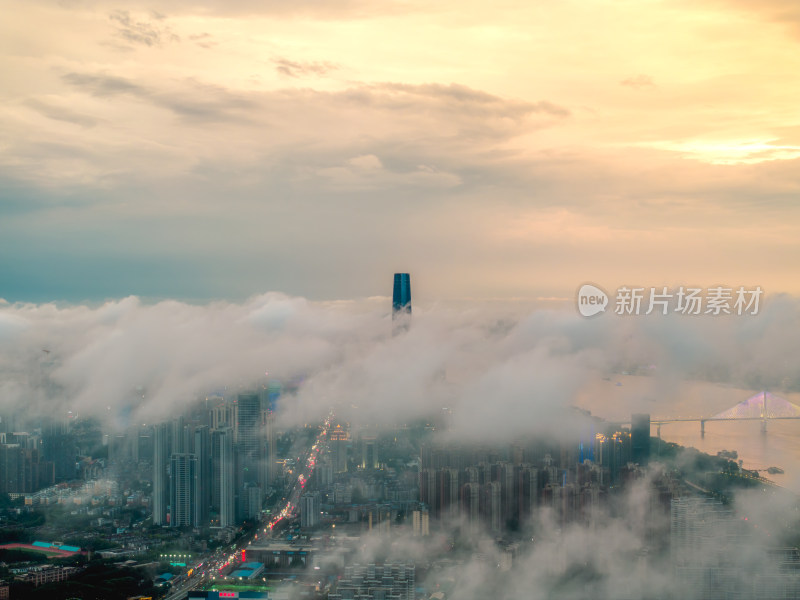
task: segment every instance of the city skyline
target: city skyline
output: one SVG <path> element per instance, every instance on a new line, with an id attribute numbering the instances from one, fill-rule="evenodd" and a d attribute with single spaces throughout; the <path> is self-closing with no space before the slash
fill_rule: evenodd
<path id="1" fill-rule="evenodd" d="M 247 453 L 247 430 L 235 445 L 233 462 L 199 457 L 197 443 L 212 422 L 213 432 L 232 441 L 234 431 L 250 420 L 237 417 L 238 405 L 252 393 L 198 402 L 190 411 L 154 427 L 171 437 L 169 518 L 159 524 L 153 512 L 151 525 L 139 475 L 151 465 L 154 485 L 158 476 L 157 440 L 153 438 L 152 466 L 147 458 L 114 451 L 101 466 L 119 480 L 103 479 L 103 470 L 88 480 L 11 494 L 14 501 L 25 500 L 25 512 L 93 521 L 77 545 L 40 541 L 3 547 L 25 552 L 44 548 L 62 553 L 73 566 L 19 567 L 11 590 L 25 590 L 25 581 L 39 586 L 71 579 L 73 586 L 87 585 L 86 550 L 103 526 L 106 540 L 126 547 L 99 552 L 112 569 L 137 569 L 130 583 L 153 587 L 146 572 L 155 563 L 139 564 L 127 557 L 157 556 L 181 573 L 167 597 L 206 597 L 206 590 L 270 588 L 270 597 L 285 585 L 307 586 L 333 600 L 365 587 L 397 591 L 439 590 L 445 581 L 468 597 L 482 597 L 489 588 L 501 597 L 519 597 L 521 589 L 572 590 L 571 597 L 614 598 L 737 598 L 745 588 L 749 597 L 770 600 L 800 589 L 799 554 L 792 535 L 774 516 L 789 515 L 797 500 L 723 455 L 711 456 L 646 435 L 649 415 L 634 415 L 631 431 L 600 419 L 587 419 L 592 428 L 579 438 L 562 425 L 556 435 L 519 437 L 489 445 L 448 438 L 446 421 L 398 426 L 380 433 L 334 421 L 331 413 L 324 421 L 282 432 L 300 443 L 279 444 L 280 475 L 268 493 L 272 508 L 258 517 L 240 510 L 226 523 L 223 506 L 212 508 L 211 520 L 195 520 L 201 511 L 195 479 L 205 463 L 220 473 L 220 490 L 246 492 L 253 487 L 225 486 L 223 478 L 237 479 Z M 35 443 L 33 438 L 0 445 L 5 453 Z M 645 439 L 652 462 L 636 458 Z M 184 543 L 187 550 L 163 550 Z M 231 429 L 221 415 L 239 425 Z M 45 534 L 60 526 L 51 521 Z M 260 508 L 263 497 L 250 496 Z"/>
<path id="2" fill-rule="evenodd" d="M 560 2 L 180 0 L 166 4 L 145 0 L 0 0 L 0 375 L 0 600 L 255 598 L 278 600 L 546 598 L 649 600 L 800 598 L 800 278 L 800 15 L 796 0 L 565 0 Z"/>
<path id="3" fill-rule="evenodd" d="M 25 531 L 27 544 L 4 545 L 20 555 L 57 545 L 70 564 L 15 567 L 12 594 L 28 586 L 83 585 L 96 566 L 82 549 L 100 536 L 114 547 L 99 553 L 112 571 L 133 570 L 127 581 L 142 590 L 164 586 L 132 558 L 152 557 L 179 573 L 165 598 L 217 597 L 215 590 L 308 586 L 331 600 L 348 597 L 359 589 L 424 590 L 440 590 L 442 567 L 460 559 L 453 586 L 464 597 L 482 597 L 488 589 L 516 598 L 522 589 L 571 590 L 572 597 L 645 598 L 735 597 L 745 588 L 751 598 L 773 599 L 782 590 L 800 590 L 795 530 L 775 523 L 776 513 L 791 519 L 800 458 L 791 442 L 797 421 L 764 421 L 743 435 L 727 436 L 739 424 L 701 420 L 702 452 L 673 443 L 682 433 L 649 412 L 685 415 L 686 406 L 719 407 L 717 417 L 761 415 L 768 405 L 781 418 L 800 409 L 765 391 L 741 399 L 733 381 L 796 387 L 791 365 L 774 364 L 796 341 L 789 318 L 797 313 L 797 300 L 775 296 L 754 314 L 724 316 L 667 314 L 582 317 L 575 307 L 531 311 L 499 321 L 496 312 L 429 307 L 415 313 L 414 327 L 396 329 L 395 314 L 411 308 L 410 273 L 395 273 L 392 297 L 374 298 L 360 307 L 267 294 L 241 305 L 222 303 L 191 306 L 173 301 L 145 304 L 133 297 L 96 308 L 16 305 L 4 310 L 17 362 L 6 352 L 4 387 L 26 399 L 25 408 L 0 406 L 0 491 L 26 511 L 5 510 L 4 517 L 46 515 L 46 526 Z M 717 381 L 719 366 L 755 372 Z M 127 392 L 108 366 L 139 384 Z M 85 407 L 58 417 L 58 409 L 78 401 Z M 771 468 L 752 470 L 760 449 Z M 733 343 L 746 337 L 750 344 L 732 353 Z M 50 419 L 37 415 L 37 401 L 49 410 Z M 138 366 L 148 359 L 157 368 L 149 373 Z M 76 520 L 86 524 L 78 534 L 68 530 Z M 172 558 L 165 547 L 191 553 Z M 68 545 L 49 542 L 55 536 L 70 540 Z M 760 476 L 765 470 L 785 488 Z M 687 363 L 687 348 L 698 353 Z"/>

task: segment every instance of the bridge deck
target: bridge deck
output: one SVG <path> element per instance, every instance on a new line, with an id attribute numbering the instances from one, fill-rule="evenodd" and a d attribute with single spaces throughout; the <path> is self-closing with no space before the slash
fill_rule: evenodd
<path id="1" fill-rule="evenodd" d="M 703 422 L 726 421 L 756 421 L 789 420 L 796 420 L 800 419 L 800 416 L 791 416 L 773 417 L 767 416 L 765 417 L 725 417 L 721 418 L 711 417 L 685 418 L 657 419 L 651 419 L 651 424 L 661 424 L 679 422 Z"/>

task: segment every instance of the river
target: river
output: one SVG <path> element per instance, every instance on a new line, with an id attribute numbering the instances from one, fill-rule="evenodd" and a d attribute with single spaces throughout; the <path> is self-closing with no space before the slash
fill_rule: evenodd
<path id="1" fill-rule="evenodd" d="M 577 405 L 607 420 L 628 422 L 633 412 L 650 413 L 651 419 L 675 417 L 710 417 L 747 399 L 762 390 L 748 390 L 705 382 L 674 382 L 656 373 L 651 376 L 631 376 L 627 375 L 592 378 L 581 392 Z M 664 424 L 661 428 L 661 439 L 700 450 L 713 455 L 722 450 L 737 451 L 745 469 L 765 469 L 775 466 L 784 470 L 784 474 L 759 473 L 764 477 L 796 493 L 800 493 L 800 420 L 768 421 L 766 433 L 762 433 L 760 421 L 726 422 L 706 422 L 705 436 L 701 437 L 699 422 Z M 772 393 L 794 404 L 800 405 L 800 394 Z M 650 435 L 657 435 L 657 428 L 653 424 Z"/>

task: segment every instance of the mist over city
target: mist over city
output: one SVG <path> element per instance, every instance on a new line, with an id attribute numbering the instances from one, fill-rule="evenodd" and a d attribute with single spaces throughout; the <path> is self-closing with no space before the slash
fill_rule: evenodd
<path id="1" fill-rule="evenodd" d="M 491 591 L 503 597 L 703 598 L 749 590 L 757 598 L 792 590 L 800 475 L 796 445 L 777 446 L 773 475 L 758 469 L 756 452 L 738 459 L 735 447 L 715 449 L 714 429 L 744 426 L 749 437 L 779 436 L 792 422 L 771 421 L 765 434 L 753 423 L 713 422 L 713 416 L 763 387 L 793 399 L 797 396 L 796 372 L 784 357 L 796 355 L 798 340 L 789 324 L 797 317 L 797 301 L 788 296 L 768 297 L 757 316 L 606 315 L 586 320 L 571 303 L 529 311 L 484 302 L 455 308 L 398 304 L 388 295 L 325 303 L 272 292 L 237 303 L 146 302 L 134 297 L 93 305 L 7 303 L 2 307 L 4 484 L 8 499 L 4 546 L 10 556 L 52 541 L 75 552 L 58 558 L 81 566 L 23 567 L 40 574 L 60 569 L 65 580 L 113 565 L 145 574 L 138 584 L 166 597 L 256 590 L 255 579 L 276 596 L 360 597 L 359 569 L 382 564 L 413 578 L 413 593 L 477 598 Z M 647 426 L 645 447 L 631 422 L 651 418 L 708 417 L 708 453 L 670 442 L 676 423 Z M 56 594 L 62 581 L 43 581 L 36 587 L 14 584 L 21 594 Z M 84 583 L 85 597 L 112 593 Z M 301 562 L 275 558 L 280 553 L 303 553 Z M 43 518 L 26 526 L 26 512 Z M 241 565 L 260 564 L 248 575 Z"/>
<path id="2" fill-rule="evenodd" d="M 0 0 L 0 456 L 0 599 L 165 600 L 244 598 L 267 600 L 440 600 L 481 599 L 703 600 L 800 598 L 800 213 L 799 13 L 791 0 L 514 2 L 308 1 Z"/>

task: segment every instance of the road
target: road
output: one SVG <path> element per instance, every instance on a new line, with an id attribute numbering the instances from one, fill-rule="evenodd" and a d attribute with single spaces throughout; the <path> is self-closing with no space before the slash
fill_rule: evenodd
<path id="1" fill-rule="evenodd" d="M 193 564 L 188 566 L 187 571 L 193 570 L 193 575 L 188 577 L 184 574 L 179 577 L 170 591 L 163 600 L 183 600 L 188 597 L 189 592 L 212 580 L 216 574 L 220 574 L 234 562 L 239 551 L 247 548 L 259 533 L 270 535 L 285 521 L 297 515 L 300 499 L 307 481 L 312 475 L 329 429 L 334 413 L 330 413 L 311 447 L 304 456 L 298 457 L 298 464 L 303 464 L 303 468 L 295 480 L 282 508 L 265 526 L 262 532 L 256 532 L 241 537 L 235 542 L 234 547 L 222 552 L 218 550 L 214 555 L 207 556 Z"/>
<path id="2" fill-rule="evenodd" d="M 329 413 L 320 432 L 305 457 L 305 461 L 303 469 L 295 481 L 283 507 L 280 512 L 269 521 L 264 529 L 264 533 L 271 533 L 274 528 L 282 521 L 292 516 L 296 515 L 300 497 L 303 492 L 306 481 L 312 476 L 320 452 L 324 444 L 331 421 L 333 417 L 333 413 Z"/>

